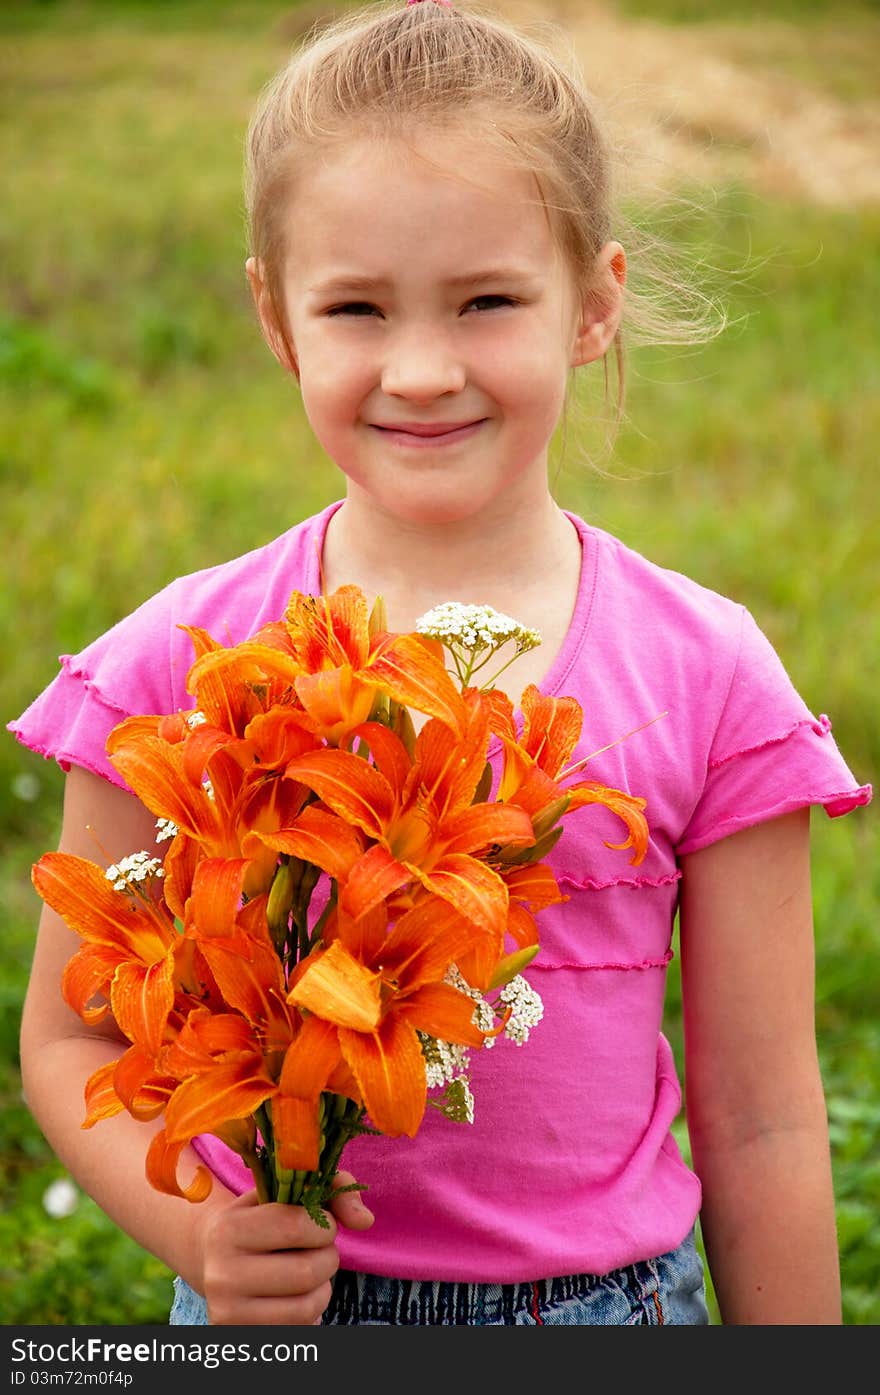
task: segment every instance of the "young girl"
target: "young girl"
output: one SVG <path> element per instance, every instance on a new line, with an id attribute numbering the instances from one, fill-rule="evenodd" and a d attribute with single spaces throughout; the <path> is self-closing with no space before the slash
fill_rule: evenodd
<path id="1" fill-rule="evenodd" d="M 72 659 L 12 728 L 22 741 L 68 769 L 61 847 L 112 861 L 154 842 L 154 819 L 121 784 L 103 749 L 108 732 L 126 715 L 186 709 L 190 645 L 181 622 L 237 642 L 282 613 L 290 593 L 355 583 L 386 602 L 390 630 L 410 630 L 428 608 L 449 598 L 488 604 L 539 630 L 544 642 L 506 671 L 504 686 L 517 705 L 527 684 L 578 698 L 586 715 L 580 755 L 608 746 L 589 767 L 594 779 L 646 796 L 651 848 L 636 870 L 603 845 L 618 833 L 601 808 L 571 818 L 551 860 L 568 901 L 541 914 L 542 951 L 529 971 L 545 1010 L 525 1052 L 474 1053 L 475 1123 L 469 1128 L 428 1116 L 415 1138 L 362 1137 L 348 1146 L 343 1183 L 356 1177 L 368 1190 L 338 1196 L 328 1231 L 295 1206 L 257 1205 L 248 1172 L 215 1138 L 196 1139 L 189 1165 L 206 1160 L 216 1178 L 210 1199 L 196 1206 L 154 1192 L 143 1175 L 151 1127 L 123 1115 L 83 1132 L 83 1081 L 125 1045 L 111 1027 L 88 1028 L 63 1005 L 57 985 L 75 938 L 48 907 L 42 916 L 20 1040 L 26 1097 L 47 1138 L 76 1179 L 125 1230 L 178 1274 L 172 1323 L 697 1324 L 709 1321 L 694 1231 L 697 1216 L 725 1324 L 839 1324 L 841 1309 L 828 1132 L 814 1036 L 809 806 L 839 815 L 869 801 L 837 750 L 826 719 L 809 713 L 766 639 L 743 607 L 651 562 L 554 502 L 548 483 L 548 449 L 574 369 L 618 357 L 628 301 L 626 251 L 614 238 L 606 153 L 582 86 L 548 52 L 504 21 L 436 0 L 362 8 L 306 43 L 264 91 L 248 132 L 249 278 L 265 340 L 298 385 L 314 435 L 345 477 L 345 497 L 238 560 L 180 578 Z M 671 1049 L 660 1031 L 675 910 L 680 916 L 691 1169 L 670 1133 L 682 1099 Z"/>

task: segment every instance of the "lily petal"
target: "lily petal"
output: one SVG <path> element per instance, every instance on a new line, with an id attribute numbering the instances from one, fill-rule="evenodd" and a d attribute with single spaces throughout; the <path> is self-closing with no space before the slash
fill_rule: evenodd
<path id="1" fill-rule="evenodd" d="M 213 1070 L 183 1082 L 170 1098 L 165 1113 L 165 1132 L 170 1143 L 187 1142 L 199 1134 L 209 1132 L 230 1119 L 247 1117 L 275 1092 L 275 1083 L 268 1074 L 262 1061 L 255 1057 L 248 1061 L 219 1062 Z"/>
<path id="2" fill-rule="evenodd" d="M 348 752 L 326 748 L 297 758 L 288 764 L 284 773 L 314 790 L 329 808 L 373 838 L 378 838 L 394 813 L 395 803 L 394 792 L 384 776 L 362 759 Z"/>
<path id="3" fill-rule="evenodd" d="M 335 940 L 325 951 L 314 955 L 315 962 L 307 967 L 288 996 L 288 1001 L 306 1009 L 334 1024 L 360 1032 L 371 1032 L 378 1026 L 381 1015 L 380 985 L 378 976 L 353 957 L 340 940 Z"/>
<path id="4" fill-rule="evenodd" d="M 484 1044 L 487 1035 L 473 1022 L 475 1004 L 469 996 L 449 984 L 441 983 L 429 983 L 412 993 L 398 1009 L 398 1015 L 423 1032 L 442 1040 L 478 1047 Z"/>
<path id="5" fill-rule="evenodd" d="M 190 780 L 185 773 L 183 747 L 168 744 L 157 737 L 144 736 L 141 740 L 117 747 L 110 759 L 115 768 L 136 795 L 156 816 L 169 819 L 181 830 L 204 841 L 219 840 L 221 833 L 217 808 L 209 798 L 203 785 Z"/>
<path id="6" fill-rule="evenodd" d="M 542 694 L 535 685 L 529 684 L 522 694 L 521 707 L 524 718 L 522 745 L 538 766 L 552 778 L 567 764 L 579 738 L 583 722 L 583 709 L 574 697 L 553 697 Z"/>
<path id="7" fill-rule="evenodd" d="M 391 894 L 412 880 L 412 872 L 381 844 L 376 842 L 354 865 L 340 891 L 340 904 L 347 915 L 357 919 L 373 911 Z"/>
<path id="8" fill-rule="evenodd" d="M 399 634 L 372 658 L 362 675 L 389 693 L 393 700 L 443 721 L 457 733 L 462 732 L 465 722 L 464 708 L 461 697 L 436 648 L 420 636 Z"/>
<path id="9" fill-rule="evenodd" d="M 447 821 L 444 827 L 444 835 L 448 838 L 447 853 L 474 853 L 493 844 L 520 846 L 527 846 L 534 842 L 532 820 L 524 810 L 512 804 L 484 803 L 471 806 Z"/>
<path id="10" fill-rule="evenodd" d="M 340 1052 L 337 1029 L 332 1023 L 315 1016 L 309 1016 L 305 1020 L 286 1053 L 279 1081 L 280 1094 L 317 1099 L 340 1059 Z"/>
<path id="11" fill-rule="evenodd" d="M 137 908 L 125 894 L 115 891 L 102 869 L 92 862 L 64 852 L 50 852 L 43 855 L 32 869 L 32 881 L 39 895 L 78 933 L 88 940 L 113 946 L 150 962 L 163 956 L 174 935 L 170 920 L 163 926 L 157 909 L 155 914 Z"/>
<path id="12" fill-rule="evenodd" d="M 395 1014 L 386 1018 L 378 1032 L 367 1033 L 341 1028 L 339 1034 L 341 1049 L 354 1074 L 372 1122 L 384 1134 L 393 1137 L 403 1134 L 414 1137 L 424 1114 L 427 1092 L 424 1057 L 414 1028 Z"/>
<path id="13" fill-rule="evenodd" d="M 187 1144 L 188 1140 L 171 1143 L 164 1128 L 155 1134 L 147 1151 L 146 1162 L 146 1174 L 148 1180 L 157 1191 L 183 1198 L 194 1203 L 204 1201 L 212 1190 L 212 1179 L 210 1171 L 204 1165 L 199 1165 L 190 1184 L 185 1188 L 180 1187 L 177 1177 L 177 1167 L 180 1156 Z"/>
<path id="14" fill-rule="evenodd" d="M 426 888 L 449 902 L 467 919 L 489 934 L 502 934 L 507 923 L 508 900 L 507 888 L 502 878 L 490 867 L 465 854 L 454 854 L 442 859 L 428 875 L 413 867 L 412 871 Z"/>
<path id="15" fill-rule="evenodd" d="M 278 1162 L 284 1169 L 311 1171 L 317 1169 L 319 1162 L 320 1137 L 318 1096 L 308 1098 L 279 1094 L 272 1101 L 272 1118 Z"/>
<path id="16" fill-rule="evenodd" d="M 69 960 L 63 972 L 61 988 L 63 999 L 86 1023 L 94 1024 L 102 1020 L 109 1011 L 110 986 L 115 972 L 126 956 L 112 946 L 89 944 L 81 947 Z M 92 1007 L 88 1006 L 97 995 L 103 995 L 107 1001 Z"/>
<path id="17" fill-rule="evenodd" d="M 268 847 L 313 863 L 324 871 L 334 880 L 341 883 L 346 881 L 352 868 L 364 852 L 364 837 L 340 816 L 309 805 L 301 813 L 292 827 L 258 835 Z"/>
<path id="18" fill-rule="evenodd" d="M 118 1062 L 114 1059 L 107 1062 L 96 1070 L 87 1080 L 84 1092 L 86 1108 L 86 1115 L 81 1127 L 89 1128 L 99 1121 L 112 1117 L 125 1108 L 114 1087 L 114 1077 Z"/>
<path id="19" fill-rule="evenodd" d="M 169 953 L 162 961 L 148 967 L 134 961 L 119 965 L 111 987 L 111 1009 L 119 1028 L 130 1041 L 138 1043 L 154 1057 L 158 1054 L 168 1018 L 174 1003 L 174 989 L 173 980 L 174 962 L 173 955 Z"/>
<path id="20" fill-rule="evenodd" d="M 642 862 L 647 852 L 649 837 L 647 821 L 642 811 L 648 803 L 644 798 L 630 795 L 620 790 L 606 787 L 594 782 L 588 782 L 567 788 L 566 792 L 571 794 L 571 810 L 587 804 L 601 804 L 608 808 L 625 823 L 629 836 L 621 843 L 606 842 L 606 846 L 618 850 L 633 847 L 633 855 L 629 860 L 631 865 L 636 866 Z"/>

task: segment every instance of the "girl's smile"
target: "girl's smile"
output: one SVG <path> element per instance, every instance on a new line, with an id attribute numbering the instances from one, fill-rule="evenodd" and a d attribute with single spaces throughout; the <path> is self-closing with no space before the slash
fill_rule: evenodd
<path id="1" fill-rule="evenodd" d="M 483 424 L 483 419 L 469 422 L 455 423 L 444 425 L 440 423 L 426 424 L 407 424 L 398 426 L 374 424 L 374 428 L 382 433 L 383 439 L 391 444 L 418 449 L 435 448 L 450 446 L 471 438 Z"/>

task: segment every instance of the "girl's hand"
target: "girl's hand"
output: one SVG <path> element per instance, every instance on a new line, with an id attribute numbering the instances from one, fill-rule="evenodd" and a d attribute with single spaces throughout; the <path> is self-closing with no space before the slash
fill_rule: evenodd
<path id="1" fill-rule="evenodd" d="M 202 1239 L 204 1293 L 210 1325 L 318 1325 L 331 1297 L 331 1280 L 340 1265 L 336 1245 L 337 1221 L 350 1229 L 368 1229 L 375 1219 L 357 1192 L 347 1192 L 332 1201 L 327 1230 L 317 1225 L 302 1207 L 278 1203 L 258 1204 L 255 1191 L 250 1191 L 207 1217 Z M 338 1186 L 350 1185 L 355 1179 L 348 1173 L 337 1174 Z"/>

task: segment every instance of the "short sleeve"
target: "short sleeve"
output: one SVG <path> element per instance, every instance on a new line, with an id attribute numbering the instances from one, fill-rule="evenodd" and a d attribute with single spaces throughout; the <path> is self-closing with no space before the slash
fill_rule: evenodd
<path id="1" fill-rule="evenodd" d="M 65 771 L 72 765 L 81 766 L 124 788 L 124 782 L 107 759 L 105 747 L 110 731 L 128 715 L 174 711 L 176 705 L 171 676 L 172 583 L 75 655 L 61 654 L 59 673 L 20 716 L 6 725 L 21 743 L 48 759 L 54 758 Z"/>
<path id="2" fill-rule="evenodd" d="M 696 851 L 732 833 L 799 808 L 820 804 L 830 817 L 837 817 L 871 801 L 872 786 L 859 784 L 840 753 L 827 715 L 814 716 L 792 683 L 776 651 L 747 610 L 743 609 L 738 653 L 709 756 L 704 787 L 675 851 L 680 855 Z"/>

